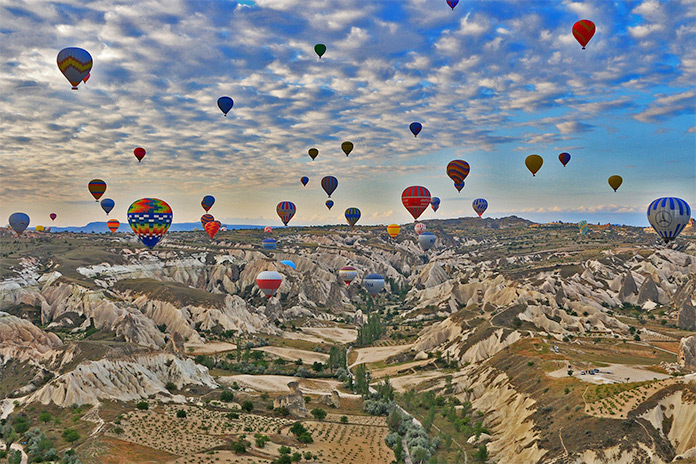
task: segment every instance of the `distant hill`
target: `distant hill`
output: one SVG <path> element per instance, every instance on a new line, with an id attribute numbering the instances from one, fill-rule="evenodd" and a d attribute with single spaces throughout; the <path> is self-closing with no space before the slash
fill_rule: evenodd
<path id="1" fill-rule="evenodd" d="M 51 232 L 64 232 L 87 233 L 105 233 L 109 232 L 106 222 L 91 222 L 84 226 L 78 227 L 51 227 Z M 202 230 L 200 222 L 191 222 L 187 223 L 174 223 L 171 225 L 169 230 L 174 232 L 185 231 L 192 231 L 195 229 Z M 227 230 L 238 229 L 257 229 L 262 228 L 265 226 L 251 225 L 242 225 L 222 224 L 229 229 Z M 118 232 L 131 232 L 131 229 L 128 223 L 121 223 Z"/>

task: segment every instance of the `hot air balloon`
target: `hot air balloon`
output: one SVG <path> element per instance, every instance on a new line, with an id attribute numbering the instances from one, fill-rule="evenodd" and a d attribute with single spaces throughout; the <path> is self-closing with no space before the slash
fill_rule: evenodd
<path id="1" fill-rule="evenodd" d="M 49 216 L 52 221 L 55 221 L 56 217 L 57 219 L 57 214 L 55 213 L 50 213 L 50 215 Z"/>
<path id="2" fill-rule="evenodd" d="M 233 99 L 227 96 L 222 96 L 224 97 L 220 97 L 217 101 L 217 104 L 219 108 L 223 113 L 226 117 L 228 112 L 232 109 L 234 103 Z"/>
<path id="3" fill-rule="evenodd" d="M 281 219 L 286 227 L 288 223 L 296 213 L 296 206 L 292 202 L 286 201 L 281 201 L 277 206 L 277 214 Z"/>
<path id="4" fill-rule="evenodd" d="M 273 296 L 282 283 L 283 276 L 279 273 L 275 271 L 264 271 L 259 273 L 256 279 L 257 285 L 260 289 L 266 296 L 269 300 Z"/>
<path id="5" fill-rule="evenodd" d="M 134 154 L 140 163 L 144 157 L 146 156 L 146 151 L 144 148 L 140 147 L 134 149 Z"/>
<path id="6" fill-rule="evenodd" d="M 435 212 L 439 209 L 440 201 L 439 197 L 432 197 L 430 204 L 434 212 Z"/>
<path id="7" fill-rule="evenodd" d="M 447 3 L 451 8 L 453 11 L 455 7 L 456 7 L 459 2 L 459 0 L 447 0 Z"/>
<path id="8" fill-rule="evenodd" d="M 649 222 L 666 244 L 675 239 L 679 235 L 689 222 L 691 215 L 691 209 L 688 203 L 680 198 L 672 197 L 663 197 L 657 199 L 650 203 L 647 212 Z"/>
<path id="9" fill-rule="evenodd" d="M 319 56 L 320 60 L 325 53 L 327 49 L 326 45 L 322 44 L 316 44 L 314 47 L 315 53 Z"/>
<path id="10" fill-rule="evenodd" d="M 319 153 L 318 149 L 314 148 L 310 148 L 308 151 L 308 153 L 312 160 L 313 160 L 317 157 Z"/>
<path id="11" fill-rule="evenodd" d="M 609 177 L 608 182 L 611 187 L 616 192 L 618 188 L 622 185 L 623 180 L 621 176 L 615 175 L 613 175 Z"/>
<path id="12" fill-rule="evenodd" d="M 214 205 L 215 201 L 215 198 L 211 195 L 207 195 L 205 196 L 204 196 L 201 202 L 201 205 L 206 212 L 208 212 L 210 208 Z"/>
<path id="13" fill-rule="evenodd" d="M 17 212 L 10 215 L 9 220 L 10 227 L 18 234 L 16 235 L 21 235 L 28 226 L 30 222 L 30 218 L 26 213 Z"/>
<path id="14" fill-rule="evenodd" d="M 564 167 L 567 165 L 571 158 L 571 156 L 569 153 L 565 152 L 561 153 L 560 153 L 558 157 L 560 161 L 563 165 Z"/>
<path id="15" fill-rule="evenodd" d="M 537 154 L 533 154 L 526 157 L 525 163 L 530 172 L 532 172 L 533 176 L 539 171 L 543 164 L 543 158 Z"/>
<path id="16" fill-rule="evenodd" d="M 582 235 L 586 235 L 589 233 L 589 229 L 588 222 L 585 220 L 581 220 L 578 224 L 579 230 Z"/>
<path id="17" fill-rule="evenodd" d="M 472 206 L 474 210 L 478 215 L 480 218 L 482 215 L 486 210 L 488 206 L 488 201 L 482 198 L 477 198 L 479 199 L 476 199 L 472 202 Z"/>
<path id="18" fill-rule="evenodd" d="M 272 233 L 272 227 L 270 226 L 265 226 L 264 228 L 264 232 L 267 233 Z"/>
<path id="19" fill-rule="evenodd" d="M 294 270 L 296 270 L 296 266 L 294 262 L 290 260 L 281 260 L 280 263 L 290 267 Z"/>
<path id="20" fill-rule="evenodd" d="M 134 232 L 146 246 L 152 249 L 163 237 L 172 223 L 173 215 L 171 208 L 167 203 L 161 200 L 153 198 L 144 198 L 134 202 L 129 208 L 127 214 L 129 224 Z"/>
<path id="21" fill-rule="evenodd" d="M 446 170 L 447 175 L 452 179 L 458 191 L 460 191 L 464 186 L 464 181 L 468 175 L 470 171 L 470 167 L 469 163 L 463 160 L 453 160 L 448 163 Z"/>
<path id="22" fill-rule="evenodd" d="M 368 274 L 363 280 L 363 285 L 364 287 L 373 298 L 384 288 L 385 284 L 385 280 L 381 275 L 377 274 Z"/>
<path id="23" fill-rule="evenodd" d="M 86 83 L 89 79 L 91 77 L 91 73 L 87 73 L 87 74 L 82 81 L 86 84 Z"/>
<path id="24" fill-rule="evenodd" d="M 333 200 L 330 199 L 326 201 L 325 204 L 328 209 L 329 209 L 330 211 L 334 204 Z"/>
<path id="25" fill-rule="evenodd" d="M 263 249 L 272 250 L 276 249 L 276 247 L 277 243 L 275 239 L 269 238 L 267 238 L 262 240 L 262 247 Z"/>
<path id="26" fill-rule="evenodd" d="M 345 266 L 340 269 L 338 273 L 339 273 L 339 277 L 348 287 L 351 283 L 356 277 L 358 273 L 354 267 L 350 266 Z"/>
<path id="27" fill-rule="evenodd" d="M 118 229 L 120 225 L 120 221 L 119 221 L 115 219 L 110 219 L 112 220 L 107 221 L 107 226 L 112 233 L 115 233 Z"/>
<path id="28" fill-rule="evenodd" d="M 60 70 L 66 78 L 71 84 L 73 90 L 77 90 L 78 86 L 91 71 L 93 63 L 91 55 L 84 49 L 73 47 L 69 47 L 60 51 L 57 57 L 57 63 Z"/>
<path id="29" fill-rule="evenodd" d="M 427 188 L 420 186 L 411 186 L 404 190 L 401 197 L 403 204 L 416 221 L 420 215 L 421 215 L 430 204 L 431 200 L 431 195 Z"/>
<path id="30" fill-rule="evenodd" d="M 206 224 L 215 220 L 213 215 L 209 214 L 205 214 L 201 216 L 200 220 L 203 228 L 205 229 L 205 226 Z"/>
<path id="31" fill-rule="evenodd" d="M 44 232 L 45 230 L 44 226 L 40 225 L 39 225 L 35 227 L 35 231 L 38 232 Z"/>
<path id="32" fill-rule="evenodd" d="M 341 147 L 343 151 L 346 155 L 347 156 L 351 153 L 354 147 L 353 143 L 349 141 L 346 141 L 341 144 Z"/>
<path id="33" fill-rule="evenodd" d="M 418 122 L 414 122 L 409 125 L 409 130 L 413 133 L 414 137 L 418 137 L 416 136 L 421 132 L 422 128 L 422 124 Z"/>
<path id="34" fill-rule="evenodd" d="M 427 251 L 433 247 L 436 241 L 436 236 L 430 232 L 425 232 L 421 233 L 418 237 L 418 241 L 421 247 L 425 251 Z"/>
<path id="35" fill-rule="evenodd" d="M 415 232 L 419 235 L 426 231 L 426 227 L 427 228 L 425 223 L 419 222 L 414 225 L 414 228 Z"/>
<path id="36" fill-rule="evenodd" d="M 592 21 L 584 19 L 576 22 L 573 26 L 572 31 L 573 35 L 576 39 L 581 45 L 583 50 L 595 33 L 595 25 Z"/>
<path id="37" fill-rule="evenodd" d="M 396 238 L 400 232 L 401 229 L 399 225 L 395 224 L 391 224 L 387 226 L 387 231 L 391 238 Z"/>
<path id="38" fill-rule="evenodd" d="M 330 197 L 333 192 L 335 191 L 338 186 L 338 181 L 336 177 L 332 176 L 324 176 L 321 181 L 321 185 L 323 189 L 327 194 Z"/>
<path id="39" fill-rule="evenodd" d="M 108 215 L 113 208 L 114 208 L 115 204 L 114 200 L 113 200 L 109 198 L 105 198 L 100 202 L 101 206 L 101 207 L 105 212 Z"/>
<path id="40" fill-rule="evenodd" d="M 354 207 L 350 207 L 345 210 L 345 217 L 347 221 L 348 224 L 352 227 L 357 223 L 361 216 L 361 213 L 359 209 Z"/>
<path id="41" fill-rule="evenodd" d="M 301 182 L 305 187 L 308 184 L 309 180 L 310 179 L 306 176 L 304 176 L 301 178 Z"/>
<path id="42" fill-rule="evenodd" d="M 100 179 L 94 179 L 88 183 L 88 189 L 97 202 L 98 202 L 102 195 L 104 194 L 107 187 L 104 181 Z"/>
<path id="43" fill-rule="evenodd" d="M 219 221 L 210 221 L 204 225 L 204 229 L 212 241 L 220 229 L 221 225 Z"/>

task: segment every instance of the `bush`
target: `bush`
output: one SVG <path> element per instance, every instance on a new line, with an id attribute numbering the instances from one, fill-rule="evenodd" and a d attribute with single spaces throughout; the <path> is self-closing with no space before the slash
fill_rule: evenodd
<path id="1" fill-rule="evenodd" d="M 313 443 L 313 439 L 310 433 L 308 432 L 302 434 L 298 437 L 297 438 L 299 442 L 307 444 L 312 443 Z"/>
<path id="2" fill-rule="evenodd" d="M 230 402 L 234 400 L 234 396 L 233 392 L 227 390 L 223 390 L 220 395 L 220 400 L 224 402 Z"/>
<path id="3" fill-rule="evenodd" d="M 235 453 L 236 454 L 242 454 L 246 453 L 248 445 L 249 447 L 250 445 L 251 444 L 242 437 L 240 437 L 238 441 L 233 441 L 231 444 L 231 448 Z"/>
<path id="4" fill-rule="evenodd" d="M 253 436 L 255 437 L 255 443 L 256 447 L 260 448 L 264 448 L 266 443 L 271 439 L 268 436 L 260 434 L 261 433 L 257 433 Z"/>
<path id="5" fill-rule="evenodd" d="M 77 441 L 80 437 L 79 433 L 74 429 L 69 428 L 65 430 L 64 430 L 62 434 L 63 439 L 68 442 L 71 443 Z"/>
<path id="6" fill-rule="evenodd" d="M 317 420 L 321 421 L 326 417 L 327 413 L 326 411 L 320 408 L 316 408 L 311 411 L 311 413 Z"/>
<path id="7" fill-rule="evenodd" d="M 123 428 L 117 426 L 113 429 L 113 433 L 120 435 L 124 433 L 124 432 Z"/>
<path id="8" fill-rule="evenodd" d="M 145 401 L 141 401 L 136 404 L 136 408 L 140 410 L 148 410 L 149 408 L 149 403 Z"/>
<path id="9" fill-rule="evenodd" d="M 177 418 L 183 418 L 187 417 L 187 414 L 185 410 L 181 409 L 179 410 L 177 410 L 176 415 Z"/>
<path id="10" fill-rule="evenodd" d="M 292 463 L 293 462 L 298 462 L 302 459 L 302 455 L 298 452 L 294 452 L 291 458 Z"/>
<path id="11" fill-rule="evenodd" d="M 50 413 L 46 412 L 42 412 L 39 416 L 39 420 L 42 422 L 47 423 L 51 421 L 52 417 Z"/>
<path id="12" fill-rule="evenodd" d="M 172 382 L 170 381 L 171 382 L 167 382 L 165 386 L 166 389 L 171 392 L 177 390 L 177 389 L 176 385 Z"/>
<path id="13" fill-rule="evenodd" d="M 249 400 L 245 400 L 242 404 L 241 406 L 242 410 L 248 413 L 252 411 L 253 411 L 254 407 L 253 402 Z"/>
<path id="14" fill-rule="evenodd" d="M 287 409 L 288 408 L 283 406 L 281 407 L 275 408 L 274 411 L 277 414 L 283 417 L 287 417 L 290 413 L 291 412 Z"/>
<path id="15" fill-rule="evenodd" d="M 348 422 L 348 420 L 347 416 L 341 416 L 340 421 L 343 424 L 347 424 Z"/>

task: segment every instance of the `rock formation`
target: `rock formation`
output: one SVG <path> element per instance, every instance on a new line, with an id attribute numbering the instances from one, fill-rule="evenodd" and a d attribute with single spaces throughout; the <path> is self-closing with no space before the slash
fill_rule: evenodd
<path id="1" fill-rule="evenodd" d="M 680 367 L 691 372 L 696 372 L 696 336 L 681 338 L 678 355 L 678 362 Z"/>
<path id="2" fill-rule="evenodd" d="M 301 417 L 308 417 L 308 412 L 306 408 L 304 397 L 299 387 L 299 381 L 288 382 L 289 393 L 286 395 L 281 395 L 275 398 L 273 403 L 274 409 L 284 407 L 293 415 Z"/>

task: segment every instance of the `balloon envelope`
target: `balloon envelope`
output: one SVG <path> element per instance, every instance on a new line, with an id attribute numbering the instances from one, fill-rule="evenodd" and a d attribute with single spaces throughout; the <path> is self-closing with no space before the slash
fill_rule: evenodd
<path id="1" fill-rule="evenodd" d="M 340 278 L 346 285 L 350 285 L 350 284 L 356 277 L 358 273 L 354 267 L 350 266 L 345 266 L 340 269 L 338 273 Z"/>
<path id="2" fill-rule="evenodd" d="M 90 73 L 93 63 L 91 55 L 84 49 L 73 47 L 69 47 L 60 51 L 57 57 L 57 64 L 60 70 L 66 78 L 71 84 L 73 90 L 77 90 L 78 86 Z"/>
<path id="3" fill-rule="evenodd" d="M 321 58 L 325 53 L 327 49 L 326 45 L 322 44 L 316 44 L 314 47 L 314 49 L 317 55 Z"/>
<path id="4" fill-rule="evenodd" d="M 137 158 L 139 162 L 144 158 L 146 154 L 146 150 L 143 148 L 139 147 L 134 149 L 134 154 L 136 158 Z"/>
<path id="5" fill-rule="evenodd" d="M 294 262 L 290 260 L 281 260 L 280 262 L 285 265 L 289 266 L 290 267 L 294 270 L 296 270 L 296 266 Z"/>
<path id="6" fill-rule="evenodd" d="M 88 189 L 92 195 L 95 199 L 97 202 L 105 192 L 106 188 L 107 188 L 106 184 L 103 180 L 99 179 L 92 179 L 88 184 Z"/>
<path id="7" fill-rule="evenodd" d="M 532 154 L 525 159 L 525 163 L 530 172 L 532 172 L 533 176 L 539 171 L 543 164 L 543 158 L 536 154 Z"/>
<path id="8" fill-rule="evenodd" d="M 201 205 L 206 212 L 208 212 L 210 208 L 214 205 L 215 201 L 215 198 L 211 195 L 207 195 L 205 196 L 204 196 L 201 202 Z"/>
<path id="9" fill-rule="evenodd" d="M 484 213 L 488 206 L 488 201 L 482 198 L 478 198 L 478 199 L 473 200 L 472 204 L 473 210 L 477 213 L 479 217 L 481 217 L 483 213 Z"/>
<path id="10" fill-rule="evenodd" d="M 422 128 L 422 124 L 418 122 L 414 122 L 409 125 L 409 130 L 413 133 L 414 137 L 418 137 L 416 136 L 421 132 Z"/>
<path id="11" fill-rule="evenodd" d="M 319 153 L 318 149 L 314 148 L 310 148 L 308 151 L 308 153 L 312 160 L 313 160 L 317 157 Z"/>
<path id="12" fill-rule="evenodd" d="M 55 213 L 51 213 L 49 216 L 52 221 L 53 221 L 57 218 L 57 214 Z"/>
<path id="13" fill-rule="evenodd" d="M 288 223 L 296 213 L 296 206 L 291 202 L 287 201 L 283 201 L 278 204 L 276 209 L 278 215 L 281 219 L 286 227 Z"/>
<path id="14" fill-rule="evenodd" d="M 465 184 L 466 183 L 462 181 L 462 182 L 453 184 L 458 191 L 459 193 L 464 188 Z"/>
<path id="15" fill-rule="evenodd" d="M 387 231 L 391 238 L 396 238 L 399 234 L 401 229 L 399 225 L 397 224 L 391 224 L 387 226 Z"/>
<path id="16" fill-rule="evenodd" d="M 564 167 L 567 165 L 571 158 L 571 156 L 569 153 L 565 152 L 561 153 L 560 153 L 558 157 L 560 161 L 563 165 Z"/>
<path id="17" fill-rule="evenodd" d="M 370 295 L 374 297 L 383 289 L 385 285 L 385 281 L 383 277 L 379 274 L 368 274 L 363 280 L 363 285 Z"/>
<path id="18" fill-rule="evenodd" d="M 113 200 L 109 198 L 104 198 L 100 203 L 102 208 L 105 212 L 108 215 L 113 208 L 114 208 L 115 204 L 114 200 Z"/>
<path id="19" fill-rule="evenodd" d="M 349 141 L 346 141 L 341 144 L 341 147 L 343 151 L 346 155 L 347 156 L 351 153 L 354 147 L 353 143 Z"/>
<path id="20" fill-rule="evenodd" d="M 345 217 L 349 225 L 352 227 L 357 223 L 361 216 L 361 213 L 359 209 L 354 207 L 352 207 L 345 210 Z"/>
<path id="21" fill-rule="evenodd" d="M 405 189 L 402 193 L 402 203 L 416 221 L 420 215 L 421 215 L 430 204 L 431 200 L 431 196 L 429 191 L 427 188 L 420 186 L 412 186 Z"/>
<path id="22" fill-rule="evenodd" d="M 434 245 L 436 241 L 435 235 L 428 231 L 422 233 L 418 236 L 418 240 L 421 247 L 424 251 L 431 249 Z"/>
<path id="23" fill-rule="evenodd" d="M 461 184 L 463 188 L 464 182 L 470 171 L 470 167 L 469 163 L 463 160 L 453 160 L 448 163 L 446 170 L 447 175 L 452 179 L 455 184 L 459 191 L 461 191 L 461 188 L 457 187 L 457 184 Z"/>
<path id="24" fill-rule="evenodd" d="M 262 240 L 262 245 L 263 249 L 273 250 L 277 248 L 276 247 L 277 243 L 275 239 L 269 238 L 265 238 L 267 239 Z"/>
<path id="25" fill-rule="evenodd" d="M 9 223 L 12 229 L 20 236 L 28 226 L 30 222 L 30 217 L 26 214 L 21 212 L 17 212 L 10 215 L 9 219 Z"/>
<path id="26" fill-rule="evenodd" d="M 330 199 L 326 201 L 325 204 L 328 209 L 329 209 L 330 211 L 334 204 L 333 200 Z"/>
<path id="27" fill-rule="evenodd" d="M 576 39 L 581 45 L 583 50 L 595 33 L 595 25 L 592 21 L 584 19 L 576 22 L 573 26 L 572 31 L 573 35 Z"/>
<path id="28" fill-rule="evenodd" d="M 301 182 L 305 187 L 308 184 L 309 180 L 310 179 L 306 176 L 304 176 L 301 178 Z"/>
<path id="29" fill-rule="evenodd" d="M 621 176 L 615 175 L 613 175 L 609 177 L 608 182 L 611 187 L 616 192 L 618 188 L 622 185 L 623 180 Z"/>
<path id="30" fill-rule="evenodd" d="M 414 226 L 414 228 L 415 232 L 419 235 L 425 232 L 427 227 L 426 228 L 426 224 L 422 223 L 416 223 Z"/>
<path id="31" fill-rule="evenodd" d="M 200 219 L 202 227 L 205 229 L 206 224 L 207 224 L 215 220 L 213 215 L 209 214 L 203 214 Z"/>
<path id="32" fill-rule="evenodd" d="M 440 201 L 439 197 L 432 197 L 431 202 L 430 204 L 434 212 L 435 212 L 439 209 Z"/>
<path id="33" fill-rule="evenodd" d="M 275 271 L 264 271 L 258 274 L 256 282 L 261 291 L 270 299 L 275 293 L 282 283 L 283 278 L 281 274 Z"/>
<path id="34" fill-rule="evenodd" d="M 204 225 L 204 228 L 206 232 L 209 236 L 211 240 L 213 239 L 220 229 L 221 225 L 222 224 L 218 221 L 210 221 Z"/>
<path id="35" fill-rule="evenodd" d="M 267 233 L 272 233 L 272 227 L 270 226 L 265 226 L 264 228 L 264 232 Z"/>
<path id="36" fill-rule="evenodd" d="M 115 233 L 117 229 L 118 229 L 120 225 L 120 221 L 119 221 L 115 219 L 110 219 L 112 220 L 107 221 L 107 226 L 112 233 Z"/>
<path id="37" fill-rule="evenodd" d="M 447 0 L 447 3 L 451 8 L 453 11 L 455 7 L 456 7 L 459 2 L 459 0 Z"/>
<path id="38" fill-rule="evenodd" d="M 324 176 L 321 181 L 321 185 L 323 189 L 327 194 L 330 197 L 333 192 L 335 191 L 338 186 L 338 181 L 336 177 L 332 176 Z"/>
<path id="39" fill-rule="evenodd" d="M 588 222 L 585 220 L 581 220 L 578 224 L 579 229 L 581 234 L 586 235 L 589 233 L 589 229 Z"/>
<path id="40" fill-rule="evenodd" d="M 35 231 L 40 232 L 44 232 L 45 230 L 44 226 L 40 225 L 39 225 L 35 227 Z"/>
<path id="41" fill-rule="evenodd" d="M 661 238 L 667 243 L 675 239 L 681 233 L 688 223 L 691 216 L 691 209 L 688 203 L 680 198 L 672 197 L 664 197 L 654 200 L 648 207 L 647 214 L 649 222 Z"/>
<path id="42" fill-rule="evenodd" d="M 233 99 L 227 96 L 223 96 L 218 99 L 217 104 L 219 108 L 223 113 L 226 117 L 228 115 L 227 114 L 232 108 L 234 104 Z"/>
<path id="43" fill-rule="evenodd" d="M 129 224 L 134 232 L 146 246 L 152 249 L 162 238 L 166 233 L 172 223 L 173 215 L 171 208 L 166 202 L 155 198 L 143 198 L 130 205 L 127 215 Z"/>

